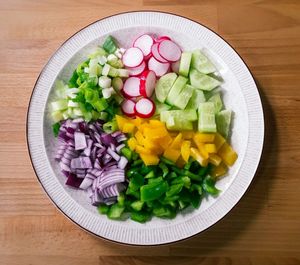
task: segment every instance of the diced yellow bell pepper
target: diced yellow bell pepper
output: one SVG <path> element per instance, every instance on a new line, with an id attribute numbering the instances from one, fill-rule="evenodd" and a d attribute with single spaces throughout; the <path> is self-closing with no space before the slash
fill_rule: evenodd
<path id="1" fill-rule="evenodd" d="M 209 153 L 217 153 L 217 150 L 215 144 L 205 144 L 204 146 L 205 150 Z"/>
<path id="2" fill-rule="evenodd" d="M 167 149 L 171 143 L 172 141 L 172 139 L 170 135 L 167 135 L 159 139 L 155 139 L 155 142 L 160 145 L 163 149 Z"/>
<path id="3" fill-rule="evenodd" d="M 192 139 L 194 135 L 194 131 L 183 131 L 182 134 L 182 138 L 185 139 Z"/>
<path id="4" fill-rule="evenodd" d="M 220 164 L 222 161 L 221 157 L 216 154 L 210 154 L 209 157 L 209 162 L 216 166 L 220 165 Z"/>
<path id="5" fill-rule="evenodd" d="M 143 145 L 144 143 L 145 138 L 144 137 L 140 131 L 137 131 L 135 135 L 136 141 L 137 139 L 138 144 Z"/>
<path id="6" fill-rule="evenodd" d="M 177 161 L 176 160 L 176 164 L 179 168 L 183 168 L 186 163 L 183 159 L 182 157 L 179 157 Z"/>
<path id="7" fill-rule="evenodd" d="M 167 132 L 166 128 L 162 127 L 153 128 L 145 127 L 143 131 L 144 136 L 148 138 L 161 138 L 167 135 L 168 135 L 168 130 Z"/>
<path id="8" fill-rule="evenodd" d="M 170 148 L 176 149 L 180 149 L 182 142 L 182 135 L 180 132 L 175 138 L 171 144 Z"/>
<path id="9" fill-rule="evenodd" d="M 216 134 L 210 133 L 198 133 L 200 132 L 194 134 L 193 139 L 196 144 L 199 143 L 212 143 L 214 141 L 215 135 Z"/>
<path id="10" fill-rule="evenodd" d="M 124 124 L 129 123 L 127 122 L 131 122 L 129 120 L 119 115 L 116 115 L 116 120 L 119 130 L 120 130 L 122 131 Z"/>
<path id="11" fill-rule="evenodd" d="M 191 142 L 187 140 L 183 141 L 183 142 L 181 146 L 181 155 L 184 161 L 187 163 L 189 159 L 190 154 L 190 150 Z"/>
<path id="12" fill-rule="evenodd" d="M 203 143 L 198 143 L 197 146 L 200 153 L 203 157 L 204 159 L 208 159 L 209 158 L 209 154 L 206 150 L 205 148 L 205 144 Z"/>
<path id="13" fill-rule="evenodd" d="M 150 150 L 145 148 L 146 147 L 140 146 L 142 145 L 137 145 L 135 149 L 136 152 L 140 154 L 150 154 L 148 155 L 152 154 Z"/>
<path id="14" fill-rule="evenodd" d="M 191 149 L 190 147 L 191 155 L 200 165 L 205 167 L 206 165 L 207 167 L 208 161 L 208 160 L 203 157 L 197 149 L 192 147 Z"/>
<path id="15" fill-rule="evenodd" d="M 131 138 L 127 141 L 127 143 L 129 148 L 133 151 L 134 151 L 138 143 L 137 142 L 135 138 L 133 137 Z"/>
<path id="16" fill-rule="evenodd" d="M 224 163 L 220 163 L 219 165 L 213 168 L 211 172 L 211 176 L 216 179 L 226 174 L 228 170 L 227 166 Z"/>
<path id="17" fill-rule="evenodd" d="M 149 165 L 157 165 L 159 163 L 159 159 L 158 156 L 154 155 L 144 154 L 140 154 L 141 159 L 143 160 L 144 164 L 148 166 Z"/>
<path id="18" fill-rule="evenodd" d="M 135 125 L 132 123 L 126 123 L 123 125 L 122 132 L 125 133 L 133 133 L 135 128 Z"/>
<path id="19" fill-rule="evenodd" d="M 143 123 L 137 126 L 139 131 L 143 134 L 144 134 L 144 130 L 145 128 L 149 128 L 149 127 L 148 123 Z"/>
<path id="20" fill-rule="evenodd" d="M 225 142 L 221 147 L 218 152 L 218 154 L 222 159 L 226 165 L 231 166 L 232 166 L 237 159 L 237 154 L 229 144 Z"/>
<path id="21" fill-rule="evenodd" d="M 136 118 L 131 120 L 132 123 L 136 126 L 137 126 L 137 127 L 141 125 L 143 121 L 140 117 L 136 117 Z"/>
<path id="22" fill-rule="evenodd" d="M 165 124 L 162 122 L 158 120 L 150 120 L 149 123 L 152 127 L 165 127 Z"/>
<path id="23" fill-rule="evenodd" d="M 174 162 L 175 164 L 178 159 L 180 155 L 180 151 L 175 149 L 167 148 L 164 152 L 163 156 L 168 159 Z"/>
<path id="24" fill-rule="evenodd" d="M 217 150 L 219 150 L 222 145 L 226 142 L 225 138 L 218 133 L 216 133 L 215 136 L 214 143 L 216 147 Z"/>

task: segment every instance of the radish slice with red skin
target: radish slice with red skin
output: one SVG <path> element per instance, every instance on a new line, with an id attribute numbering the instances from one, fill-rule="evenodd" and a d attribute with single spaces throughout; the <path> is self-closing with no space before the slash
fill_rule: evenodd
<path id="1" fill-rule="evenodd" d="M 162 58 L 170 62 L 174 62 L 179 60 L 181 56 L 181 52 L 182 53 L 180 48 L 177 44 L 172 41 L 168 40 L 164 40 L 158 44 L 158 52 Z"/>
<path id="2" fill-rule="evenodd" d="M 145 57 L 149 55 L 151 52 L 151 48 L 154 42 L 153 38 L 147 34 L 143 34 L 134 41 L 133 46 L 139 48 L 143 53 Z"/>
<path id="3" fill-rule="evenodd" d="M 159 43 L 165 40 L 171 40 L 171 38 L 167 36 L 162 36 L 158 37 L 155 41 L 157 43 Z"/>
<path id="4" fill-rule="evenodd" d="M 171 70 L 174 72 L 178 74 L 179 72 L 180 60 L 177 61 L 171 64 Z"/>
<path id="5" fill-rule="evenodd" d="M 144 59 L 144 55 L 140 48 L 134 47 L 133 47 L 128 49 L 127 49 L 123 55 L 122 60 L 125 66 L 128 67 L 137 67 L 142 64 Z"/>
<path id="6" fill-rule="evenodd" d="M 151 57 L 148 62 L 148 69 L 154 71 L 157 77 L 160 77 L 167 73 L 170 67 L 170 63 L 162 63 L 156 60 L 155 57 Z"/>
<path id="7" fill-rule="evenodd" d="M 141 74 L 146 68 L 146 63 L 143 61 L 141 65 L 137 67 L 131 68 L 127 68 L 128 72 L 129 70 L 129 75 L 132 76 L 137 76 Z"/>
<path id="8" fill-rule="evenodd" d="M 150 118 L 155 112 L 155 105 L 151 99 L 147 98 L 141 98 L 135 105 L 135 109 L 136 115 L 140 117 L 141 118 Z"/>
<path id="9" fill-rule="evenodd" d="M 121 108 L 122 112 L 129 117 L 131 117 L 135 116 L 135 104 L 136 104 L 133 100 L 127 99 L 125 99 L 122 103 Z"/>
<path id="10" fill-rule="evenodd" d="M 150 52 L 149 55 L 148 55 L 143 59 L 146 61 L 150 59 L 153 55 L 152 56 L 152 52 Z"/>
<path id="11" fill-rule="evenodd" d="M 140 78 L 136 77 L 129 77 L 125 82 L 122 90 L 125 96 L 129 98 L 136 97 L 140 96 Z"/>
<path id="12" fill-rule="evenodd" d="M 148 70 L 146 71 L 144 71 L 140 77 L 140 94 L 145 97 L 151 97 L 154 91 L 156 82 L 156 75 L 154 71 Z"/>
<path id="13" fill-rule="evenodd" d="M 159 53 L 158 51 L 158 47 L 159 43 L 155 43 L 154 45 L 153 43 L 151 50 L 153 57 L 155 57 L 155 59 L 162 63 L 167 63 L 168 61 L 163 58 Z"/>

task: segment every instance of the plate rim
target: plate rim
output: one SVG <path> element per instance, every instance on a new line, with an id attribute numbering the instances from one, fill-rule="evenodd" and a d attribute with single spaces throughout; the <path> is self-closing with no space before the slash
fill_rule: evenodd
<path id="1" fill-rule="evenodd" d="M 26 142 L 31 165 L 37 179 L 47 196 L 54 205 L 60 212 L 81 229 L 98 238 L 100 238 L 106 241 L 122 245 L 133 246 L 147 246 L 152 247 L 172 244 L 187 240 L 198 235 L 211 228 L 224 218 L 236 207 L 247 192 L 256 174 L 261 161 L 261 157 L 263 152 L 265 136 L 265 132 L 264 111 L 261 98 L 257 84 L 251 71 L 248 65 L 234 47 L 218 33 L 200 22 L 185 16 L 170 12 L 154 10 L 148 9 L 150 10 L 135 10 L 116 13 L 98 19 L 81 28 L 60 44 L 51 54 L 51 55 L 43 66 L 35 81 L 29 100 L 27 108 L 26 121 Z M 36 87 L 38 82 L 45 71 L 47 66 L 58 51 L 76 35 L 85 29 L 97 23 L 107 19 L 121 15 L 132 14 L 136 13 L 158 13 L 164 15 L 169 15 L 182 18 L 195 23 L 205 28 L 214 34 L 227 44 L 243 63 L 255 85 L 259 100 L 258 104 L 261 110 L 262 125 L 261 130 L 261 144 L 259 147 L 256 166 L 250 181 L 245 190 L 241 192 L 238 199 L 235 203 L 231 203 L 231 205 L 224 215 L 206 228 L 198 232 L 187 237 L 169 241 L 163 240 L 164 242 L 156 244 L 140 243 L 131 243 L 119 241 L 102 236 L 90 230 L 82 225 L 63 211 L 50 195 L 46 188 L 42 183 L 35 168 L 30 147 L 29 138 L 29 130 L 30 108 Z"/>

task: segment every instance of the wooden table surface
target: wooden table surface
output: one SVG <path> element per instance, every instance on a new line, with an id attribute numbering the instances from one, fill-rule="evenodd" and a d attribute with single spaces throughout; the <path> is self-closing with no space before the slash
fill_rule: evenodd
<path id="1" fill-rule="evenodd" d="M 0 265 L 42 265 L 139 264 L 300 264 L 300 119 L 300 1 L 250 0 L 244 1 L 218 0 L 108 0 L 68 1 L 52 0 L 43 1 L 33 0 L 0 0 L 0 54 L 2 59 L 0 65 L 0 239 Z M 253 182 L 248 191 L 237 206 L 224 219 L 207 231 L 189 240 L 171 245 L 147 248 L 122 246 L 98 239 L 79 229 L 59 212 L 52 204 L 40 186 L 31 166 L 26 144 L 25 127 L 28 102 L 36 79 L 44 64 L 60 44 L 79 29 L 100 18 L 120 12 L 140 9 L 160 10 L 177 13 L 203 23 L 224 37 L 240 54 L 251 69 L 260 91 L 265 113 L 266 133 L 264 150 L 260 166 Z"/>

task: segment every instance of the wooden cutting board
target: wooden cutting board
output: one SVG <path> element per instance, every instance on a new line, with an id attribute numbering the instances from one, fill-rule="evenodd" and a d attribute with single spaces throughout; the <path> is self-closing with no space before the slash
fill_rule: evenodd
<path id="1" fill-rule="evenodd" d="M 245 1 L 221 0 L 146 0 L 142 1 L 114 0 L 63 1 L 57 0 L 0 0 L 0 108 L 0 265 L 40 265 L 139 264 L 279 264 L 300 264 L 300 77 L 300 1 L 249 0 Z M 241 201 L 224 219 L 207 231 L 187 241 L 171 245 L 150 248 L 128 247 L 107 242 L 96 238 L 79 229 L 59 212 L 51 203 L 40 186 L 33 172 L 27 150 L 25 133 L 26 113 L 30 95 L 39 72 L 50 56 L 67 38 L 86 25 L 103 17 L 120 12 L 142 9 L 167 11 L 189 17 L 206 25 L 224 37 L 240 54 L 251 69 L 260 91 L 265 112 L 266 128 L 265 148 L 259 169 L 251 186 Z"/>

